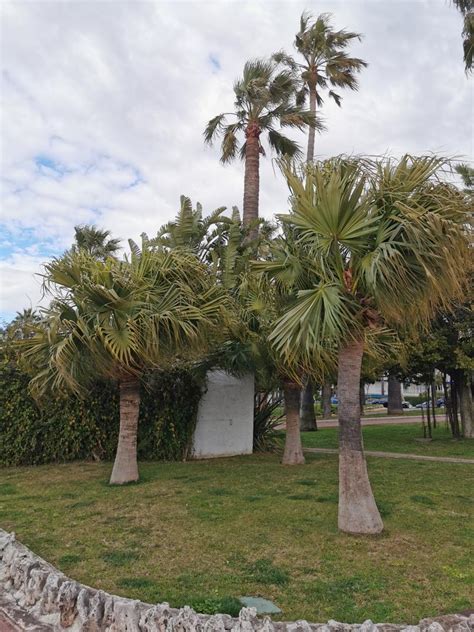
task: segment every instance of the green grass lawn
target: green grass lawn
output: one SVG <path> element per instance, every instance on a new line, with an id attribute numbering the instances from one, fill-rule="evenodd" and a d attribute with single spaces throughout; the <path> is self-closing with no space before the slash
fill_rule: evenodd
<path id="1" fill-rule="evenodd" d="M 454 440 L 443 422 L 439 424 L 433 431 L 433 440 L 430 442 L 416 441 L 423 437 L 421 424 L 380 425 L 368 426 L 363 427 L 364 447 L 368 450 L 373 450 L 402 453 L 421 454 L 436 456 L 446 456 L 474 458 L 474 440 Z M 306 432 L 301 434 L 304 447 L 337 448 L 338 438 L 338 428 L 323 428 L 315 432 Z"/>
<path id="2" fill-rule="evenodd" d="M 210 461 L 179 463 L 141 463 L 142 483 L 123 487 L 108 487 L 111 464 L 86 463 L 5 469 L 0 471 L 0 526 L 15 531 L 20 540 L 75 579 L 101 589 L 150 602 L 167 601 L 176 607 L 188 603 L 202 610 L 222 609 L 223 600 L 232 605 L 232 597 L 259 595 L 274 601 L 283 611 L 282 620 L 305 618 L 311 621 L 324 621 L 330 618 L 352 622 L 371 620 L 413 623 L 426 616 L 463 610 L 472 605 L 472 560 L 474 467 L 468 465 L 369 458 L 369 471 L 386 529 L 379 537 L 354 537 L 337 532 L 337 459 L 331 455 L 308 455 L 306 466 L 283 467 L 277 455 L 254 455 Z M 316 441 L 334 434 L 327 430 L 314 434 Z"/>

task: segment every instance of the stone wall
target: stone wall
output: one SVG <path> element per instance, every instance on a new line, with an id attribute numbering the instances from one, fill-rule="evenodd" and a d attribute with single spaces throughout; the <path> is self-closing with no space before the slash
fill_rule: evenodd
<path id="1" fill-rule="evenodd" d="M 272 622 L 270 618 L 258 619 L 253 608 L 243 608 L 238 618 L 233 618 L 227 615 L 200 615 L 188 607 L 174 609 L 165 603 L 154 605 L 111 595 L 84 585 L 68 578 L 16 540 L 14 535 L 0 529 L 0 630 L 17 630 L 31 632 L 224 632 L 396 632 L 471 632 L 474 628 L 474 616 L 453 615 L 432 620 L 427 619 L 420 622 L 418 626 L 410 626 L 387 624 L 374 624 L 370 621 L 355 625 L 343 624 L 332 620 L 325 624 L 310 624 L 304 620 L 291 623 Z"/>
<path id="2" fill-rule="evenodd" d="M 250 374 L 240 378 L 221 371 L 210 371 L 207 375 L 207 389 L 200 402 L 193 442 L 192 457 L 197 458 L 207 458 L 251 454 L 253 447 L 254 376 Z"/>

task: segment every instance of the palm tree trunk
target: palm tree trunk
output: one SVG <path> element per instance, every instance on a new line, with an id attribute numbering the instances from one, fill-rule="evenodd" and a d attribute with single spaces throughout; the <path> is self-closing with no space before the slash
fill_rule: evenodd
<path id="1" fill-rule="evenodd" d="M 322 419 L 330 419 L 332 414 L 331 405 L 332 386 L 330 382 L 324 382 L 322 386 L 321 401 L 322 399 Z"/>
<path id="2" fill-rule="evenodd" d="M 120 392 L 120 425 L 118 445 L 114 464 L 110 480 L 110 484 L 122 484 L 139 480 L 137 457 L 137 434 L 140 399 L 140 384 L 137 378 L 129 376 L 121 377 L 119 384 Z"/>
<path id="3" fill-rule="evenodd" d="M 305 459 L 303 453 L 301 441 L 299 413 L 301 388 L 297 384 L 286 379 L 283 383 L 283 387 L 285 403 L 286 425 L 286 436 L 285 445 L 282 463 L 288 465 L 305 464 Z"/>
<path id="4" fill-rule="evenodd" d="M 314 407 L 314 396 L 312 380 L 308 377 L 305 385 L 302 390 L 301 397 L 300 422 L 300 431 L 313 431 L 317 430 L 317 426 Z"/>
<path id="5" fill-rule="evenodd" d="M 472 392 L 471 386 L 472 378 L 471 371 L 465 369 L 461 374 L 459 393 L 460 408 L 462 429 L 462 434 L 465 439 L 474 439 L 474 414 Z"/>
<path id="6" fill-rule="evenodd" d="M 315 137 L 315 127 L 309 127 L 308 141 L 307 152 L 307 163 L 311 163 L 314 159 Z M 309 85 L 309 108 L 311 113 L 316 114 L 316 90 L 315 86 Z"/>
<path id="7" fill-rule="evenodd" d="M 388 381 L 388 400 L 387 411 L 388 415 L 400 415 L 404 412 L 402 404 L 402 394 L 401 383 L 397 380 L 395 376 L 389 374 Z"/>
<path id="8" fill-rule="evenodd" d="M 259 161 L 260 153 L 259 140 L 260 130 L 257 124 L 251 123 L 246 130 L 245 172 L 244 183 L 243 218 L 243 223 L 245 227 L 258 218 L 259 214 Z M 256 237 L 258 232 L 256 227 L 250 231 L 249 237 L 252 239 Z"/>
<path id="9" fill-rule="evenodd" d="M 364 413 L 364 409 L 366 401 L 365 390 L 365 385 L 363 380 L 361 380 L 359 388 L 359 392 L 360 410 L 361 415 L 365 414 Z"/>
<path id="10" fill-rule="evenodd" d="M 434 376 L 433 375 L 433 380 L 430 385 L 429 390 L 430 394 L 430 398 L 429 398 L 431 403 L 433 420 L 433 427 L 435 430 L 437 426 L 436 411 L 436 385 L 434 380 Z"/>
<path id="11" fill-rule="evenodd" d="M 359 392 L 363 351 L 363 340 L 353 340 L 339 349 L 338 366 L 338 399 L 339 435 L 339 508 L 338 523 L 339 529 L 345 532 L 357 534 L 373 534 L 380 533 L 383 529 L 383 524 L 373 494 L 368 476 L 366 462 L 363 450 L 363 443 L 361 429 Z"/>

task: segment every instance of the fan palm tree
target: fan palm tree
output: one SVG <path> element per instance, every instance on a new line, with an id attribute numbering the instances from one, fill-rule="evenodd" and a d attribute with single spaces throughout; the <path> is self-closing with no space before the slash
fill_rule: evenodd
<path id="1" fill-rule="evenodd" d="M 334 100 L 337 105 L 341 105 L 342 97 L 331 88 L 349 88 L 353 90 L 358 90 L 358 83 L 356 75 L 367 63 L 361 59 L 349 56 L 345 49 L 355 40 L 361 40 L 361 34 L 342 30 L 336 31 L 331 28 L 331 14 L 325 13 L 313 19 L 310 13 L 304 12 L 300 19 L 300 29 L 295 38 L 294 47 L 302 58 L 301 62 L 295 60 L 283 51 L 274 54 L 273 58 L 276 62 L 284 64 L 292 71 L 300 73 L 302 84 L 297 94 L 296 103 L 301 106 L 309 99 L 309 110 L 315 117 L 317 109 L 324 105 L 323 91 L 328 90 L 328 96 Z M 308 136 L 307 161 L 310 162 L 314 160 L 315 132 L 314 127 L 310 127 Z"/>
<path id="2" fill-rule="evenodd" d="M 436 308 L 448 305 L 453 297 L 462 293 L 464 263 L 469 253 L 465 230 L 470 208 L 461 192 L 439 180 L 443 161 L 434 157 L 404 157 L 399 161 L 362 162 L 339 159 L 308 166 L 304 179 L 286 163 L 283 167 L 292 195 L 292 212 L 279 218 L 289 231 L 297 231 L 300 267 L 305 269 L 305 287 L 299 290 L 296 300 L 277 321 L 269 339 L 276 350 L 289 364 L 302 359 L 309 368 L 327 361 L 322 355 L 328 348 L 337 349 L 339 416 L 339 529 L 354 533 L 379 533 L 383 527 L 368 478 L 361 433 L 359 389 L 363 351 L 370 349 L 386 328 L 416 327 L 428 322 Z"/>
<path id="3" fill-rule="evenodd" d="M 269 244 L 269 251 L 265 259 L 253 263 L 252 268 L 260 280 L 254 299 L 256 317 L 259 322 L 261 345 L 268 346 L 268 340 L 271 336 L 276 324 L 296 303 L 300 291 L 312 284 L 312 253 L 301 246 L 299 231 L 282 224 L 281 234 L 273 238 Z M 305 462 L 301 442 L 300 409 L 301 387 L 304 380 L 316 378 L 323 380 L 326 372 L 334 368 L 334 357 L 329 348 L 321 352 L 325 359 L 324 365 L 320 363 L 309 366 L 304 353 L 300 356 L 298 346 L 290 358 L 270 346 L 266 351 L 267 361 L 273 368 L 273 372 L 277 375 L 284 394 L 286 425 L 285 446 L 282 463 L 288 465 L 302 464 Z"/>
<path id="4" fill-rule="evenodd" d="M 111 239 L 109 230 L 98 229 L 95 225 L 79 225 L 74 227 L 75 233 L 75 242 L 71 248 L 71 252 L 84 251 L 96 259 L 104 260 L 110 256 L 114 256 L 120 249 L 120 239 L 115 238 Z"/>
<path id="5" fill-rule="evenodd" d="M 279 68 L 275 62 L 270 60 L 253 60 L 245 64 L 242 78 L 234 83 L 235 103 L 235 112 L 219 114 L 210 120 L 204 132 L 205 143 L 212 144 L 217 137 L 222 137 L 221 150 L 221 161 L 225 164 L 239 156 L 245 164 L 243 211 L 243 221 L 245 225 L 252 225 L 251 237 L 256 233 L 255 222 L 259 214 L 259 165 L 260 155 L 265 155 L 261 135 L 265 132 L 270 148 L 280 155 L 295 157 L 300 156 L 300 149 L 297 143 L 283 134 L 278 128 L 289 128 L 304 129 L 307 125 L 320 129 L 321 125 L 311 113 L 294 101 L 297 79 L 290 70 Z M 233 116 L 235 121 L 228 123 L 227 116 Z M 244 137 L 243 143 L 239 140 L 239 136 Z"/>
<path id="6" fill-rule="evenodd" d="M 145 248 L 140 252 L 133 250 L 130 260 L 120 261 L 110 258 L 103 262 L 82 251 L 72 253 L 45 265 L 45 286 L 54 298 L 33 338 L 24 342 L 24 356 L 35 368 L 35 375 L 29 384 L 34 395 L 42 395 L 49 389 L 58 390 L 67 389 L 77 394 L 87 395 L 87 387 L 98 377 L 118 381 L 120 393 L 120 426 L 118 446 L 110 483 L 120 484 L 138 480 L 137 451 L 137 429 L 140 398 L 140 379 L 150 369 L 165 369 L 206 349 L 210 338 L 218 337 L 218 328 L 222 330 L 226 298 L 206 266 L 199 262 L 195 255 L 186 250 L 156 251 Z"/>

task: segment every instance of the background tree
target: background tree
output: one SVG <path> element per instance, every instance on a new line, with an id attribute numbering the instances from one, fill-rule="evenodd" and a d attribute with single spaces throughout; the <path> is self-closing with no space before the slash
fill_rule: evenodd
<path id="1" fill-rule="evenodd" d="M 305 353 L 308 367 L 323 360 L 321 350 L 332 344 L 338 351 L 339 479 L 339 529 L 354 533 L 379 533 L 383 526 L 371 489 L 364 455 L 360 421 L 360 391 L 361 366 L 364 350 L 374 345 L 382 332 L 389 326 L 396 328 L 400 325 L 419 327 L 428 322 L 436 308 L 449 305 L 453 297 L 461 295 L 464 285 L 462 269 L 469 251 L 464 226 L 470 208 L 456 189 L 441 182 L 442 160 L 434 157 L 404 157 L 399 161 L 356 161 L 339 158 L 307 168 L 303 178 L 286 164 L 283 168 L 292 194 L 292 212 L 279 217 L 285 227 L 299 233 L 298 250 L 312 253 L 311 261 L 304 260 L 310 284 L 298 292 L 297 300 L 277 322 L 270 338 L 277 351 L 290 362 Z"/>
<path id="2" fill-rule="evenodd" d="M 120 426 L 118 446 L 110 483 L 121 484 L 138 480 L 137 449 L 137 429 L 140 400 L 140 381 L 146 372 L 152 369 L 165 369 L 204 350 L 223 327 L 225 295 L 216 284 L 211 273 L 194 255 L 184 250 L 168 252 L 145 249 L 139 253 L 134 250 L 129 260 L 121 261 L 111 258 L 101 262 L 80 249 L 53 261 L 45 266 L 45 287 L 52 297 L 51 307 L 44 311 L 44 317 L 37 327 L 35 336 L 23 342 L 25 361 L 34 368 L 34 376 L 30 383 L 31 391 L 39 397 L 48 390 L 68 390 L 86 397 L 88 385 L 98 378 L 111 379 L 118 382 L 120 393 Z"/>
<path id="3" fill-rule="evenodd" d="M 175 219 L 168 222 L 161 227 L 156 236 L 148 242 L 152 246 L 158 245 L 167 249 L 188 248 L 196 254 L 201 261 L 211 261 L 214 253 L 226 240 L 226 232 L 233 220 L 223 215 L 227 207 L 220 207 L 207 216 L 203 218 L 202 205 L 198 202 L 193 210 L 191 199 L 181 194 L 180 201 L 180 209 Z"/>
<path id="4" fill-rule="evenodd" d="M 455 166 L 455 171 L 460 175 L 463 182 L 465 188 L 464 191 L 467 194 L 471 196 L 474 194 L 474 169 L 465 163 L 461 163 Z"/>
<path id="5" fill-rule="evenodd" d="M 403 407 L 402 386 L 400 381 L 395 374 L 389 372 L 388 377 L 387 411 L 387 415 L 403 415 L 404 411 Z"/>
<path id="6" fill-rule="evenodd" d="M 37 311 L 32 308 L 25 308 L 20 312 L 16 311 L 16 315 L 13 319 L 7 326 L 5 330 L 6 337 L 10 340 L 19 340 L 31 337 L 34 326 L 39 322 L 40 317 Z"/>
<path id="7" fill-rule="evenodd" d="M 244 162 L 245 168 L 243 210 L 243 221 L 246 226 L 252 224 L 251 237 L 256 234 L 255 221 L 259 215 L 259 165 L 260 155 L 266 155 L 260 136 L 265 133 L 270 148 L 280 155 L 295 157 L 300 156 L 300 149 L 297 143 L 283 134 L 280 130 L 288 128 L 304 129 L 308 125 L 316 128 L 320 127 L 314 116 L 295 101 L 297 79 L 290 70 L 279 68 L 277 64 L 270 60 L 256 60 L 245 63 L 242 78 L 234 83 L 235 103 L 235 112 L 219 114 L 210 120 L 204 132 L 205 143 L 212 144 L 217 137 L 222 137 L 221 150 L 221 161 L 225 164 L 239 156 Z M 236 120 L 231 123 L 227 122 L 227 116 L 233 116 Z M 239 136 L 245 139 L 243 143 L 239 140 Z"/>
<path id="8" fill-rule="evenodd" d="M 92 257 L 99 260 L 104 260 L 108 257 L 115 256 L 120 249 L 120 239 L 116 238 L 110 238 L 111 232 L 108 230 L 99 229 L 94 225 L 79 225 L 74 227 L 75 233 L 75 240 L 69 251 L 73 253 L 80 251 L 87 253 Z"/>
<path id="9" fill-rule="evenodd" d="M 358 90 L 358 83 L 356 75 L 367 63 L 361 59 L 349 56 L 346 51 L 347 47 L 355 40 L 361 40 L 361 34 L 344 30 L 334 31 L 331 24 L 331 14 L 325 13 L 314 19 L 309 12 L 304 12 L 300 19 L 300 30 L 296 35 L 294 46 L 302 61 L 297 61 L 283 51 L 274 54 L 273 59 L 279 63 L 283 63 L 293 71 L 300 74 L 302 84 L 297 95 L 296 103 L 301 106 L 309 100 L 310 112 L 316 117 L 317 108 L 321 108 L 324 103 L 323 93 L 327 90 L 328 97 L 333 99 L 337 105 L 341 105 L 342 97 L 331 88 L 348 88 L 352 90 Z M 315 138 L 315 129 L 310 127 L 309 131 L 307 151 L 307 161 L 311 162 L 314 158 Z"/>

